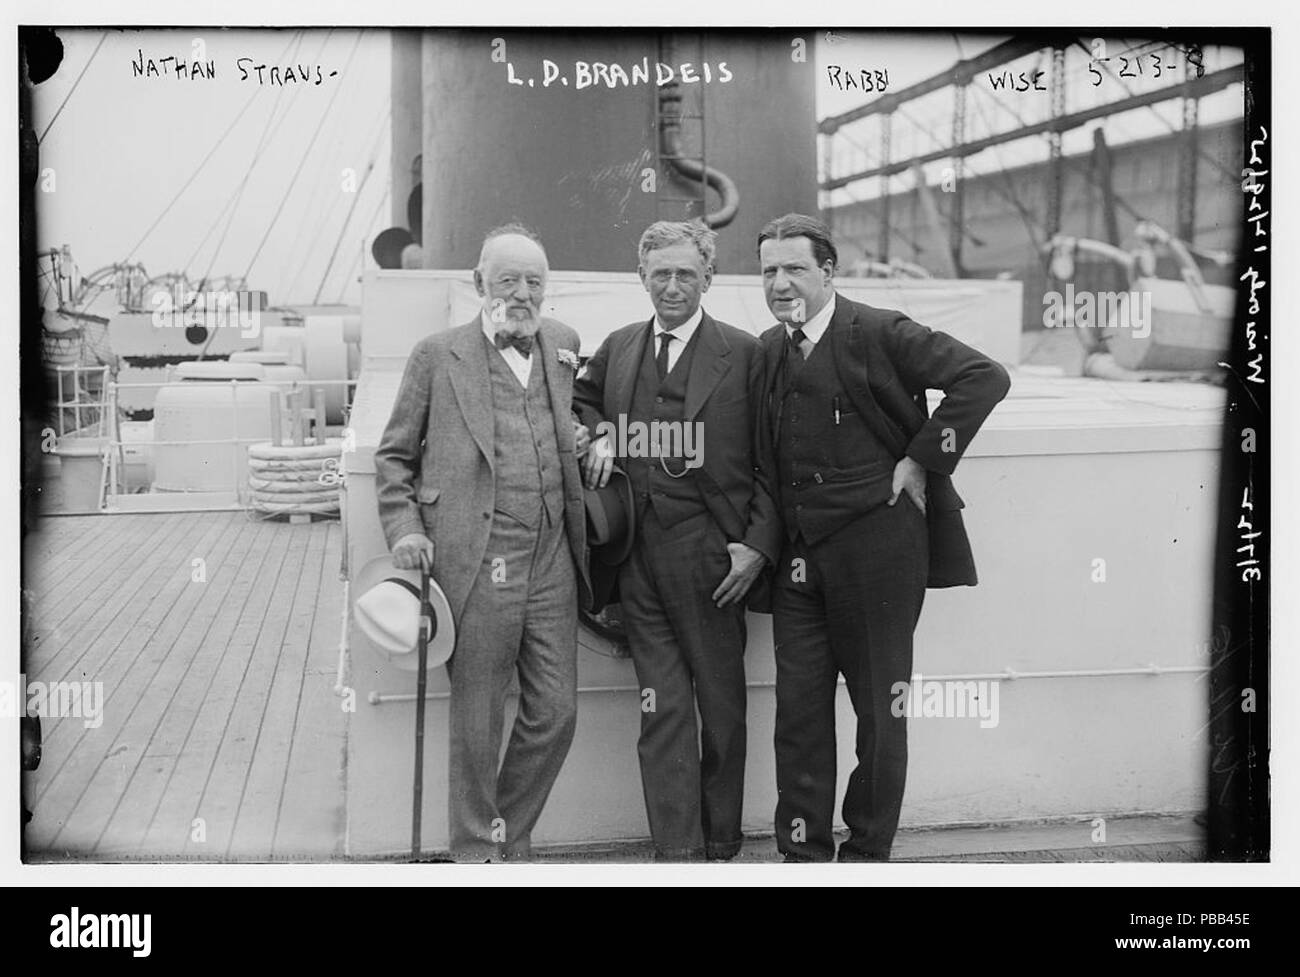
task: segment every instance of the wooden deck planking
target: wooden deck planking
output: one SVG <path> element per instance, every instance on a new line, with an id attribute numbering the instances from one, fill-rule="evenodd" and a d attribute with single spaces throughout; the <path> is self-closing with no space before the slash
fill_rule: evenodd
<path id="1" fill-rule="evenodd" d="M 50 539 L 55 546 L 60 547 L 66 536 L 72 534 L 92 545 L 96 544 L 97 540 L 117 530 L 101 519 L 91 523 L 79 517 L 62 518 L 50 513 L 40 513 L 36 519 L 33 530 L 28 537 L 28 543 L 36 543 L 43 539 Z"/>
<path id="2" fill-rule="evenodd" d="M 74 562 L 64 562 L 60 576 L 43 584 L 38 581 L 34 587 L 40 595 L 36 617 L 39 635 L 30 650 L 38 661 L 46 662 L 49 658 L 41 653 L 45 642 L 50 639 L 61 648 L 75 648 L 79 645 L 71 639 L 82 625 L 93 616 L 114 616 L 116 604 L 96 599 L 104 595 L 120 594 L 132 577 L 137 577 L 148 570 L 147 557 L 166 545 L 167 539 L 183 527 L 182 520 L 169 518 L 155 528 L 132 525 L 133 520 L 122 522 L 118 533 L 106 538 L 107 548 L 88 560 L 80 540 L 64 542 L 61 552 L 75 551 Z M 128 542 L 122 536 L 137 533 L 139 537 Z M 104 517 L 113 522 L 122 517 Z"/>
<path id="3" fill-rule="evenodd" d="M 143 838 L 148 819 L 141 817 L 143 811 L 151 815 L 165 786 L 169 754 L 173 758 L 194 714 L 184 708 L 185 692 L 205 688 L 203 648 L 214 625 L 221 619 L 233 586 L 250 556 L 256 558 L 255 544 L 259 527 L 247 523 L 229 526 L 230 548 L 209 560 L 207 582 L 199 588 L 200 597 L 187 616 L 185 625 L 147 686 L 120 739 L 129 746 L 136 762 L 122 786 L 105 789 L 105 796 L 118 798 L 97 840 L 96 849 L 101 852 L 132 852 Z M 124 810 L 120 802 L 128 794 L 131 800 L 130 808 Z"/>
<path id="4" fill-rule="evenodd" d="M 100 843 L 104 851 L 121 851 L 131 854 L 174 854 L 179 848 L 149 852 L 147 845 L 149 831 L 178 771 L 200 761 L 194 754 L 193 733 L 199 716 L 226 657 L 230 640 L 244 616 L 250 612 L 250 599 L 265 561 L 273 554 L 274 527 L 259 524 L 247 538 L 247 550 L 242 559 L 233 553 L 230 560 L 239 568 L 222 598 L 223 612 L 202 635 L 190 669 L 154 731 L 135 776 L 127 791 L 135 800 L 131 807 L 120 806 Z M 190 807 L 197 807 L 199 788 L 195 788 Z"/>
<path id="5" fill-rule="evenodd" d="M 340 575 L 343 530 L 340 523 L 328 523 L 330 553 L 322 564 L 318 587 L 321 596 L 316 613 L 308 652 L 307 669 L 311 672 L 327 672 L 332 678 L 337 676 L 339 655 L 341 616 L 343 611 L 344 583 Z"/>
<path id="6" fill-rule="evenodd" d="M 181 753 L 150 821 L 140 851 L 180 857 L 221 857 L 209 853 L 206 826 L 212 822 L 208 812 L 200 808 L 223 741 L 229 732 L 230 720 L 263 620 L 272 603 L 273 588 L 283 566 L 290 537 L 275 532 L 262 561 L 256 566 L 248 594 L 232 627 L 225 632 L 221 658 L 197 708 Z M 202 816 L 204 828 L 197 851 L 184 855 L 192 833 L 192 822 Z"/>
<path id="7" fill-rule="evenodd" d="M 316 532 L 309 535 L 283 638 L 279 643 L 264 707 L 261 712 L 244 787 L 232 830 L 226 857 L 255 857 L 272 851 L 290 751 L 292 747 L 313 623 L 318 610 L 316 600 L 325 545 L 324 533 Z"/>
<path id="8" fill-rule="evenodd" d="M 93 536 L 78 533 L 75 527 L 64 529 L 64 523 L 83 522 L 85 518 L 67 517 L 49 518 L 44 521 L 55 535 L 55 553 L 33 564 L 37 584 L 45 595 L 50 626 L 57 626 L 78 603 L 78 598 L 85 594 L 89 581 L 103 581 L 106 565 L 114 565 L 120 570 L 127 570 L 139 565 L 139 560 L 179 525 L 184 519 L 169 517 L 153 525 L 143 524 L 133 517 L 106 517 L 95 521 L 108 524 L 110 529 Z"/>
<path id="9" fill-rule="evenodd" d="M 115 528 L 107 525 L 108 520 L 97 520 L 93 526 L 79 526 L 75 524 L 85 521 L 74 518 L 40 517 L 24 542 L 24 573 L 29 587 L 40 585 L 47 594 L 52 583 L 60 579 L 59 574 L 65 573 L 64 562 L 78 559 L 79 552 L 66 545 L 74 534 L 84 545 L 87 551 L 101 551 L 100 541 L 115 532 Z"/>
<path id="10" fill-rule="evenodd" d="M 138 546 L 116 546 L 113 553 L 94 561 L 90 575 L 74 594 L 51 593 L 38 599 L 37 619 L 50 618 L 46 630 L 34 644 L 32 657 L 42 673 L 51 679 L 70 678 L 80 659 L 107 641 L 115 641 L 114 625 L 130 624 L 122 618 L 123 609 L 134 595 L 145 586 L 156 568 L 158 554 L 169 550 L 173 540 L 184 535 L 186 529 L 183 520 L 170 521 L 161 533 L 147 535 Z"/>
<path id="11" fill-rule="evenodd" d="M 204 846 L 187 843 L 186 854 L 191 857 L 227 858 L 234 838 L 235 825 L 257 751 L 258 735 L 267 708 L 276 666 L 288 633 L 294 596 L 306 555 L 308 533 L 299 533 L 289 544 L 281 570 L 274 583 L 269 606 L 231 706 L 226 734 L 222 738 L 209 780 L 204 788 L 198 814 L 206 820 L 207 837 Z"/>
<path id="12" fill-rule="evenodd" d="M 181 545 L 187 539 L 183 523 L 176 523 L 162 542 L 169 546 L 156 546 L 147 560 L 143 559 L 119 575 L 112 564 L 102 564 L 104 579 L 94 582 L 83 600 L 86 619 L 76 630 L 51 632 L 57 641 L 46 649 L 48 660 L 38 665 L 35 677 L 48 681 L 87 680 L 103 682 L 106 705 L 114 695 L 117 683 L 138 654 L 150 624 L 141 627 L 141 618 L 167 585 L 177 586 L 182 578 L 168 547 L 175 541 Z M 41 781 L 40 801 L 45 791 L 58 783 L 64 766 L 87 731 L 76 719 L 52 721 L 44 732 L 44 767 L 50 771 Z M 184 569 L 183 580 L 189 581 L 188 563 Z M 134 644 L 129 638 L 135 632 Z"/>
<path id="13" fill-rule="evenodd" d="M 196 632 L 205 626 L 203 604 L 214 597 L 214 576 L 244 531 L 243 525 L 212 525 L 192 551 L 204 557 L 208 569 L 202 584 L 189 579 L 173 592 L 175 601 L 144 641 L 140 652 L 111 696 L 118 712 L 130 705 L 124 717 L 116 716 L 97 733 L 107 729 L 112 738 L 110 749 L 84 789 L 83 797 L 62 830 L 68 839 L 76 839 L 80 848 L 94 851 L 139 764 L 150 737 L 177 686 L 183 682 L 189 666 Z"/>
<path id="14" fill-rule="evenodd" d="M 344 586 L 339 577 L 339 560 L 333 557 L 341 548 L 342 527 L 329 525 L 330 536 L 326 559 L 322 562 L 315 613 L 278 818 L 272 852 L 275 858 L 318 858 L 327 851 L 340 858 L 344 856 L 345 812 L 341 805 L 331 805 L 326 787 L 338 780 L 340 791 L 346 763 L 346 739 L 348 714 L 343 711 L 344 700 L 335 692 Z"/>
<path id="15" fill-rule="evenodd" d="M 32 562 L 68 563 L 70 548 L 95 572 L 81 575 L 85 605 L 72 632 L 58 629 L 33 659 L 42 670 L 28 677 L 52 679 L 82 671 L 105 684 L 104 725 L 87 731 L 77 719 L 49 722 L 46 758 L 29 780 L 35 817 L 26 834 L 31 857 L 269 858 L 278 846 L 290 857 L 326 858 L 342 854 L 344 716 L 333 690 L 342 586 L 337 580 L 341 533 L 336 522 L 307 525 L 250 522 L 244 512 L 194 514 L 66 517 L 62 522 L 118 522 L 114 533 L 90 535 L 73 524 L 42 536 L 29 551 Z M 84 559 L 93 538 L 113 546 L 118 560 Z M 207 583 L 191 583 L 190 559 L 197 554 L 207 560 Z M 207 844 L 189 843 L 193 817 L 207 817 Z M 87 639 L 79 650 L 66 647 L 77 635 Z M 37 613 L 47 597 L 36 584 Z M 58 576 L 37 573 L 32 579 L 49 583 Z"/>
<path id="16" fill-rule="evenodd" d="M 73 630 L 54 633 L 63 646 L 53 646 L 49 661 L 39 669 L 39 676 L 49 681 L 96 680 L 103 682 L 106 708 L 111 701 L 117 711 L 117 685 L 139 652 L 142 643 L 140 618 L 168 580 L 189 579 L 188 562 L 179 568 L 169 545 L 184 545 L 188 548 L 185 525 L 177 522 L 166 539 L 159 541 L 147 558 L 141 557 L 131 569 L 117 573 L 112 563 L 101 566 L 105 579 L 90 589 L 83 602 L 86 621 Z M 57 780 L 61 768 L 82 741 L 87 731 L 75 721 L 55 721 L 45 735 L 43 767 L 49 765 L 49 774 L 42 780 L 42 792 Z M 116 593 L 110 583 L 114 579 L 121 579 Z"/>
<path id="17" fill-rule="evenodd" d="M 106 776 L 114 780 L 129 772 L 138 756 L 119 736 L 141 704 L 149 682 L 188 619 L 190 609 L 204 589 L 190 578 L 189 553 L 209 554 L 221 547 L 222 526 L 215 521 L 197 524 L 202 533 L 196 540 L 192 535 L 178 539 L 171 551 L 159 554 L 155 579 L 161 586 L 141 590 L 124 608 L 123 615 L 132 622 L 102 667 L 87 654 L 83 670 L 90 681 L 103 681 L 104 713 L 102 725 L 94 729 L 81 729 L 67 758 L 47 791 L 38 797 L 39 810 L 65 810 L 69 812 L 50 840 L 51 847 L 84 854 L 92 852 L 102 825 L 98 820 L 110 798 L 105 789 L 92 790 L 92 784 Z M 64 720 L 55 733 L 81 723 Z"/>
<path id="18" fill-rule="evenodd" d="M 342 709 L 342 699 L 334 692 L 335 676 L 332 670 L 328 673 L 310 672 L 305 675 L 301 690 L 294 737 L 290 751 L 271 854 L 275 859 L 301 859 L 344 858 L 345 809 L 342 803 L 346 762 L 346 715 Z"/>

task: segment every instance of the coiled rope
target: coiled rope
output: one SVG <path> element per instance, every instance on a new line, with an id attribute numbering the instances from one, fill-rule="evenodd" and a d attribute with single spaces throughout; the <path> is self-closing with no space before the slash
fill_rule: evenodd
<path id="1" fill-rule="evenodd" d="M 330 438 L 322 444 L 276 445 L 266 442 L 251 444 L 248 449 L 249 461 L 248 484 L 252 510 L 268 514 L 308 514 L 337 515 L 340 510 L 340 479 L 339 464 L 342 451 L 342 439 Z"/>

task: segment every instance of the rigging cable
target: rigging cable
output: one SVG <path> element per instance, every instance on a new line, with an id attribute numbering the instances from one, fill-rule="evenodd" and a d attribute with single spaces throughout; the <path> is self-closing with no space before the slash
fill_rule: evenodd
<path id="1" fill-rule="evenodd" d="M 323 205 L 315 208 L 318 212 L 318 218 L 306 239 L 313 242 L 323 237 L 327 226 L 335 212 L 335 207 Z M 285 291 L 286 296 L 294 294 L 297 285 L 304 275 L 313 255 L 309 249 L 303 248 L 298 258 L 295 271 Z M 389 115 L 379 118 L 375 134 L 376 139 L 381 136 L 391 117 L 391 110 Z M 337 191 L 334 196 L 334 202 L 337 203 L 338 197 Z M 341 159 L 347 160 L 347 152 Z M 314 202 L 315 193 L 311 201 Z"/>
<path id="2" fill-rule="evenodd" d="M 352 279 L 352 275 L 364 258 L 365 249 L 364 240 L 356 256 L 344 277 L 335 304 L 340 305 L 344 304 L 348 284 Z M 367 226 L 373 227 L 384 204 L 388 202 L 391 196 L 390 191 L 386 190 L 378 198 L 378 205 L 374 210 Z"/>
<path id="3" fill-rule="evenodd" d="M 206 244 L 230 209 L 236 205 L 248 180 L 247 175 L 235 191 L 229 197 L 219 213 L 215 217 L 201 241 L 183 267 L 187 275 L 190 268 L 195 262 Z M 252 159 L 249 164 L 249 176 L 259 160 L 266 144 L 266 132 L 265 130 Z M 285 90 L 282 85 L 272 106 L 271 113 L 267 121 L 268 129 L 274 118 Z M 298 30 L 297 47 L 293 56 L 296 60 L 297 52 L 301 48 L 303 32 Z M 286 109 L 279 121 L 283 123 L 290 110 Z M 211 265 L 207 271 L 211 272 Z"/>
<path id="4" fill-rule="evenodd" d="M 341 83 L 334 91 L 308 144 L 301 156 L 300 162 L 291 179 L 288 187 L 282 197 L 249 263 L 244 275 L 246 280 L 251 274 L 252 269 L 268 239 L 287 201 L 291 195 L 298 179 L 325 122 L 329 118 L 330 110 L 343 88 Z M 362 32 L 358 30 L 356 39 L 341 74 L 346 75 L 361 41 Z"/>
<path id="5" fill-rule="evenodd" d="M 108 36 L 106 31 L 100 38 L 96 46 L 71 87 L 37 140 L 38 144 L 42 143 L 52 127 L 84 77 L 91 64 L 100 50 Z"/>
<path id="6" fill-rule="evenodd" d="M 327 152 L 329 162 L 325 163 L 326 155 L 321 155 L 305 194 L 300 225 L 313 213 L 317 216 L 316 226 L 305 237 L 299 230 L 294 240 L 316 241 L 320 238 L 323 225 L 331 215 L 331 209 L 321 198 L 323 191 L 328 191 L 335 181 L 326 175 L 339 171 L 354 149 L 345 139 L 345 134 L 334 131 L 346 126 L 347 121 L 366 111 L 369 86 L 359 83 L 351 94 L 351 102 L 340 102 L 329 127 L 322 132 L 322 141 L 330 148 Z M 285 254 L 278 267 L 276 277 L 283 295 L 293 295 L 293 288 L 283 289 L 283 283 L 289 279 L 290 264 L 294 264 L 298 270 L 291 281 L 295 285 L 303 267 L 311 256 L 308 248 L 280 248 Z M 383 65 L 375 61 L 383 75 Z"/>
<path id="7" fill-rule="evenodd" d="M 275 113 L 284 91 L 282 87 L 273 106 L 249 165 L 232 198 L 229 218 L 221 235 L 201 281 L 206 284 L 216 263 L 217 259 L 232 226 L 238 208 L 257 162 L 271 141 L 272 124 L 275 120 Z M 293 108 L 292 104 L 285 109 L 285 116 Z M 247 283 L 247 273 L 243 280 Z M 279 121 L 283 122 L 284 115 Z"/>
<path id="8" fill-rule="evenodd" d="M 195 302 L 199 301 L 198 293 L 205 291 L 222 248 L 232 226 L 240 202 L 257 163 L 264 151 L 269 146 L 273 124 L 279 104 L 284 94 L 284 87 L 282 86 L 275 99 L 259 140 L 244 176 L 222 212 L 229 209 L 229 215 L 224 228 L 197 288 Z M 198 356 L 199 361 L 204 359 L 217 335 L 217 329 L 212 329 Z M 291 103 L 280 118 L 281 123 L 293 107 Z M 303 32 L 299 31 L 299 41 L 294 57 L 301 46 L 301 36 Z M 247 287 L 247 275 L 242 282 Z M 187 311 L 194 303 L 186 306 Z M 188 266 L 184 272 L 188 275 Z"/>
<path id="9" fill-rule="evenodd" d="M 226 138 L 235 128 L 257 98 L 258 93 L 256 89 L 227 127 L 217 139 L 189 177 L 124 258 L 122 263 L 129 263 L 131 259 L 179 200 L 225 142 Z M 285 59 L 293 43 L 292 37 L 279 56 L 280 62 Z"/>
<path id="10" fill-rule="evenodd" d="M 380 133 L 371 152 L 367 168 L 358 187 L 326 266 L 323 276 L 314 296 L 312 305 L 317 303 L 323 291 L 335 258 L 341 245 L 369 176 L 375 168 L 376 156 L 379 152 L 383 131 L 382 127 Z M 387 119 L 391 122 L 391 108 Z"/>

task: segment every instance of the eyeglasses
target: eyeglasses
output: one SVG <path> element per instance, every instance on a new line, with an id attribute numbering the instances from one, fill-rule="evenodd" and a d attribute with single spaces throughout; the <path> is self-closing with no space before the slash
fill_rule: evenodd
<path id="1" fill-rule="evenodd" d="M 648 276 L 655 284 L 666 285 L 675 280 L 681 285 L 693 285 L 699 280 L 699 276 L 694 272 L 690 271 L 657 271 Z"/>

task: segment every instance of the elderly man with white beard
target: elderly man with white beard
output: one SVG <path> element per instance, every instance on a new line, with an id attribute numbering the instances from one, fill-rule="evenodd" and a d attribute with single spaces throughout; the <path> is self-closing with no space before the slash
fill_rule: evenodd
<path id="1" fill-rule="evenodd" d="M 411 353 L 389 423 L 375 454 L 379 514 L 395 566 L 405 569 L 428 567 L 447 598 L 455 618 L 457 642 L 451 659 L 449 799 L 450 848 L 456 860 L 528 859 L 531 834 L 571 744 L 576 722 L 577 605 L 591 603 L 585 564 L 585 515 L 577 458 L 587 439 L 570 414 L 579 338 L 569 326 L 540 316 L 549 265 L 537 236 L 520 225 L 505 225 L 487 234 L 473 281 L 483 301 L 481 313 L 464 325 L 422 338 Z M 520 690 L 518 710 L 503 758 L 500 750 L 507 690 L 516 674 Z"/>

